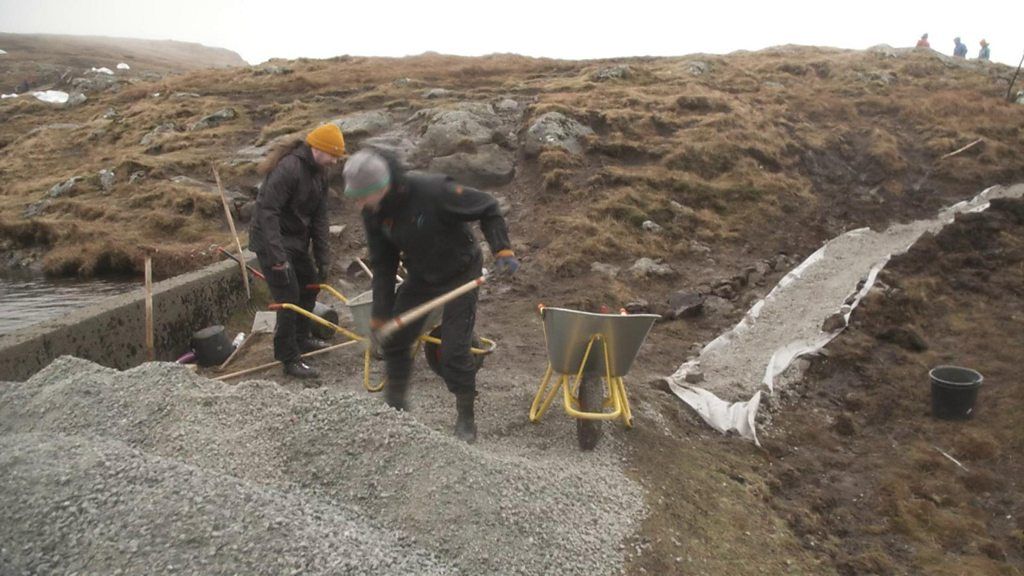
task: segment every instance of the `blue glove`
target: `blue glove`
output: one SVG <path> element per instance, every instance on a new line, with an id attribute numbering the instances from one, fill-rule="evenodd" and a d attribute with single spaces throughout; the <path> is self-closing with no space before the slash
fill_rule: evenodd
<path id="1" fill-rule="evenodd" d="M 520 263 L 510 248 L 497 252 L 494 267 L 493 274 L 497 276 L 513 276 L 520 266 Z"/>

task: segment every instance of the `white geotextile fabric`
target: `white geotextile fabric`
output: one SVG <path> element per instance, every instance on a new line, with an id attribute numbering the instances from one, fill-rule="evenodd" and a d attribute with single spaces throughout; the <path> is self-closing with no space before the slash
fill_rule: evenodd
<path id="1" fill-rule="evenodd" d="M 1019 184 L 1008 188 L 997 186 L 988 188 L 969 201 L 963 201 L 941 211 L 935 219 L 894 226 L 880 234 L 865 228 L 849 231 L 829 241 L 782 278 L 767 296 L 753 305 L 738 324 L 703 347 L 698 357 L 687 360 L 666 380 L 674 394 L 690 406 L 713 428 L 723 433 L 733 432 L 758 444 L 755 420 L 763 392 L 774 393 L 776 379 L 798 358 L 818 352 L 843 330 L 824 332 L 820 327 L 829 316 L 839 312 L 847 323 L 853 310 L 873 286 L 878 274 L 894 254 L 905 252 L 924 232 L 936 232 L 953 220 L 957 213 L 982 211 L 988 207 L 988 199 L 994 197 L 1020 197 L 1024 192 L 1024 185 Z M 701 387 L 688 382 L 696 374 L 702 374 Z"/>

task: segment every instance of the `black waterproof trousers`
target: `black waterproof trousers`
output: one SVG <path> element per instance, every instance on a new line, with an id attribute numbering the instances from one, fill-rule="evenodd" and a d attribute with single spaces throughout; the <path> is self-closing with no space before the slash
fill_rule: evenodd
<path id="1" fill-rule="evenodd" d="M 309 253 L 285 248 L 289 266 L 284 270 L 274 270 L 266 252 L 256 252 L 262 271 L 266 278 L 274 302 L 295 304 L 312 313 L 314 309 L 319 290 L 308 290 L 306 286 L 318 283 L 318 274 L 312 258 Z M 278 310 L 276 317 L 276 325 L 274 337 L 274 358 L 285 363 L 298 359 L 300 355 L 299 342 L 310 337 L 310 321 L 300 314 L 287 310 Z"/>
<path id="2" fill-rule="evenodd" d="M 476 389 L 476 374 L 477 368 L 470 351 L 475 321 L 478 290 L 473 290 L 444 305 L 441 323 L 441 355 L 440 362 L 442 375 L 448 389 L 454 394 L 474 393 Z M 413 362 L 412 346 L 424 330 L 425 317 L 404 327 L 387 340 L 382 347 L 386 365 L 387 378 L 392 382 L 408 383 Z M 444 285 L 430 285 L 411 277 L 398 288 L 393 316 L 397 316 L 427 301 L 443 294 L 479 276 L 480 268 L 474 267 L 466 274 Z"/>

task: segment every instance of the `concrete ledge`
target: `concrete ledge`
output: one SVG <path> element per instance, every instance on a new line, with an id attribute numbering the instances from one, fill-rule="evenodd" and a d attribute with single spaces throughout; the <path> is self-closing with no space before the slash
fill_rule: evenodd
<path id="1" fill-rule="evenodd" d="M 121 370 L 145 362 L 145 290 L 142 286 L 136 290 L 107 298 L 76 312 L 0 337 L 0 381 L 23 381 L 61 355 L 71 355 Z M 155 283 L 153 288 L 154 336 L 157 360 L 175 360 L 177 355 L 188 349 L 192 332 L 212 324 L 220 324 L 246 300 L 239 265 L 229 260 L 196 271 Z M 248 260 L 255 260 L 254 254 L 247 253 Z"/>

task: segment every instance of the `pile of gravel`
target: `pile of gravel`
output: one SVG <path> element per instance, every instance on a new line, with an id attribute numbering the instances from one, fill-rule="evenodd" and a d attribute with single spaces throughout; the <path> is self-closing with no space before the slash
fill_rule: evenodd
<path id="1" fill-rule="evenodd" d="M 26 382 L 0 386 L 0 572 L 59 572 L 315 574 L 328 573 L 607 574 L 621 571 L 620 541 L 635 528 L 644 508 L 640 488 L 600 458 L 549 458 L 467 445 L 427 427 L 408 414 L 394 412 L 367 394 L 324 388 L 293 393 L 272 382 L 256 381 L 234 385 L 208 380 L 174 364 L 152 363 L 122 373 L 79 359 L 63 357 Z"/>

